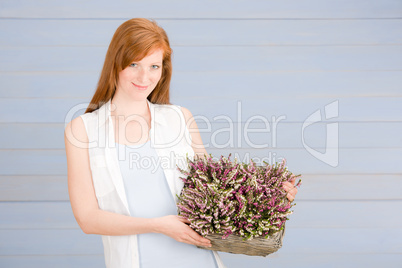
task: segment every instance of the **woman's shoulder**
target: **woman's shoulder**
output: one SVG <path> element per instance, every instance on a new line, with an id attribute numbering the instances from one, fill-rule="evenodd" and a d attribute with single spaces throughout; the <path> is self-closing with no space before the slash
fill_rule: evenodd
<path id="1" fill-rule="evenodd" d="M 185 116 L 184 117 L 186 122 L 187 122 L 194 117 L 193 116 L 189 109 L 183 106 L 175 104 L 154 104 L 155 108 L 155 111 L 159 112 L 159 113 L 164 115 L 166 117 L 171 117 L 176 118 L 177 114 Z"/>
<path id="2" fill-rule="evenodd" d="M 191 114 L 190 110 L 185 107 L 181 106 L 179 106 L 179 107 L 184 115 L 186 119 L 191 118 L 192 116 L 192 112 Z"/>
<path id="3" fill-rule="evenodd" d="M 65 135 L 65 141 L 70 143 L 74 145 L 78 143 L 87 142 L 88 138 L 84 121 L 82 117 L 83 116 L 78 116 L 66 124 L 64 133 Z"/>
<path id="4" fill-rule="evenodd" d="M 82 114 L 76 117 L 69 122 L 70 123 L 65 124 L 65 134 L 68 139 L 69 136 L 75 139 L 77 139 L 77 137 L 80 141 L 84 140 L 87 141 L 88 139 L 88 131 L 95 128 L 99 123 L 99 109 L 96 109 L 96 110 Z"/>

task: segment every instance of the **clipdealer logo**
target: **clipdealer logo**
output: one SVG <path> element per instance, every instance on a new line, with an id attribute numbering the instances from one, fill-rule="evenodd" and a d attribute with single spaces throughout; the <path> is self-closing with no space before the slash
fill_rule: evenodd
<path id="1" fill-rule="evenodd" d="M 337 167 L 339 164 L 339 123 L 337 122 L 329 123 L 331 122 L 326 123 L 326 144 L 324 153 L 315 150 L 306 144 L 305 139 L 304 133 L 306 128 L 316 123 L 323 122 L 323 118 L 327 120 L 339 117 L 339 101 L 337 100 L 324 106 L 324 115 L 323 117 L 320 109 L 319 109 L 312 113 L 303 123 L 301 132 L 303 147 L 313 156 L 317 159 L 333 167 Z"/>
<path id="2" fill-rule="evenodd" d="M 231 116 L 225 115 L 214 116 L 213 120 L 224 120 L 229 124 L 229 128 L 217 129 L 212 131 L 212 122 L 206 116 L 196 115 L 192 119 L 206 124 L 206 128 L 199 128 L 200 133 L 207 132 L 212 134 L 211 139 L 211 143 L 204 143 L 205 148 L 221 148 L 229 148 L 242 147 L 242 136 L 249 147 L 256 149 L 269 147 L 269 143 L 259 144 L 255 144 L 249 137 L 249 133 L 258 133 L 262 132 L 271 134 L 271 148 L 278 148 L 277 139 L 282 135 L 278 135 L 278 125 L 286 119 L 285 114 L 278 117 L 272 116 L 271 121 L 261 115 L 254 115 L 247 119 L 243 128 L 242 107 L 240 100 L 237 104 L 237 120 L 232 120 Z M 339 117 L 339 101 L 337 100 L 324 106 L 324 112 L 318 109 L 306 118 L 303 122 L 301 130 L 301 138 L 304 149 L 315 158 L 333 167 L 339 166 L 339 123 L 327 121 Z M 326 127 L 326 137 L 325 152 L 321 152 L 313 148 L 306 143 L 306 137 L 305 133 L 306 129 L 317 123 L 325 123 Z M 83 142 L 77 139 L 73 136 L 69 137 L 70 141 L 76 146 L 80 148 L 91 148 L 99 146 L 106 146 L 105 136 L 100 134 L 98 141 Z M 65 125 L 74 118 L 76 114 L 85 110 L 89 103 L 82 103 L 76 105 L 69 110 L 65 118 Z M 254 161 L 261 162 L 265 161 L 271 164 L 284 158 L 275 154 L 277 152 L 269 152 L 268 156 L 261 158 L 253 157 Z M 239 159 L 243 162 L 248 162 L 250 159 L 250 152 L 245 153 L 242 158 L 238 152 L 234 152 L 234 157 Z M 223 144 L 218 142 L 217 135 L 225 132 L 229 134 L 227 139 Z M 264 128 L 250 128 L 250 124 L 260 120 L 264 124 Z M 235 143 L 235 122 L 237 122 L 237 146 Z M 175 141 L 181 140 L 184 137 L 180 134 Z M 103 115 L 99 114 L 100 118 L 105 118 L 107 114 Z M 114 145 L 114 141 L 109 140 L 109 144 Z M 127 118 L 126 122 L 134 119 L 132 118 Z M 201 146 L 196 143 L 194 147 Z M 192 128 L 188 132 L 193 133 Z"/>

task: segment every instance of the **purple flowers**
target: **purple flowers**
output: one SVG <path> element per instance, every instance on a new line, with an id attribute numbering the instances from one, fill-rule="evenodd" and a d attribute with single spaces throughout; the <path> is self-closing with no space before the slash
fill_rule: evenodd
<path id="1" fill-rule="evenodd" d="M 202 159 L 197 159 L 193 161 L 187 158 L 188 164 L 188 170 L 177 169 L 186 177 L 182 179 L 184 184 L 177 206 L 179 215 L 188 218 L 191 223 L 190 227 L 204 236 L 213 233 L 222 234 L 223 240 L 231 234 L 241 235 L 245 240 L 257 237 L 267 237 L 282 229 L 287 218 L 292 213 L 289 209 L 293 206 L 286 198 L 286 193 L 281 186 L 284 182 L 292 180 L 302 175 L 295 175 L 288 171 L 284 159 L 281 164 L 270 165 L 264 162 L 266 166 L 257 166 L 253 161 L 249 164 L 233 162 L 228 158 L 221 156 L 219 161 L 213 160 L 212 155 Z M 301 180 L 295 186 L 300 187 Z"/>

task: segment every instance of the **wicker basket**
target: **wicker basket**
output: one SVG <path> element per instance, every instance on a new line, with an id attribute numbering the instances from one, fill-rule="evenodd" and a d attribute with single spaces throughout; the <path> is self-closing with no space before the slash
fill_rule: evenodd
<path id="1" fill-rule="evenodd" d="M 218 234 L 212 234 L 205 237 L 211 241 L 212 247 L 206 247 L 196 246 L 200 248 L 236 254 L 243 254 L 253 256 L 262 256 L 264 257 L 275 252 L 282 247 L 283 239 L 285 232 L 285 224 L 282 230 L 272 235 L 267 238 L 261 237 L 254 238 L 250 240 L 243 241 L 244 238 L 237 235 L 229 235 L 226 239 L 222 239 L 222 235 Z"/>

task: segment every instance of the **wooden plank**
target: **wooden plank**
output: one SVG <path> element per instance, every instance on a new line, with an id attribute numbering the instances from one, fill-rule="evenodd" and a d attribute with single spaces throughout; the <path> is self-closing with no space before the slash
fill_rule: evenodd
<path id="1" fill-rule="evenodd" d="M 376 71 L 380 70 L 387 71 L 402 71 L 402 59 L 401 46 L 338 46 L 334 47 L 326 46 L 279 46 L 275 47 L 265 46 L 236 46 L 232 47 L 218 46 L 216 47 L 173 47 L 174 52 L 173 65 L 176 71 L 219 72 L 237 71 L 245 74 L 265 71 L 296 72 L 361 71 Z M 82 72 L 93 71 L 100 72 L 107 49 L 106 47 L 0 47 L 0 72 L 51 71 Z"/>
<path id="2" fill-rule="evenodd" d="M 300 96 L 313 98 L 320 97 L 387 97 L 402 96 L 399 85 L 402 84 L 402 71 L 378 71 L 336 72 L 249 72 L 245 75 L 241 72 L 179 72 L 174 70 L 171 85 L 171 98 L 177 98 L 182 97 L 189 98 L 210 96 L 218 98 L 235 97 L 240 99 L 245 98 L 244 89 L 247 88 L 247 97 L 263 98 L 291 98 Z M 99 74 L 95 72 L 69 72 L 65 73 L 53 72 L 2 72 L 0 76 L 0 97 L 5 98 L 70 98 L 91 99 L 94 93 Z"/>
<path id="3" fill-rule="evenodd" d="M 65 127 L 64 124 L 45 124 L 23 123 L 21 124 L 0 124 L 0 148 L 5 149 L 62 149 L 65 147 L 64 140 L 64 131 Z"/>
<path id="4" fill-rule="evenodd" d="M 171 87 L 171 95 L 173 98 L 186 97 L 197 97 L 214 96 L 217 98 L 235 97 L 241 99 L 248 97 L 264 98 L 299 97 L 350 97 L 377 97 L 398 96 L 402 95 L 400 88 L 392 84 L 397 84 L 402 83 L 401 72 L 397 71 L 339 72 L 275 72 L 277 71 L 249 72 L 173 72 Z M 6 96 L 13 93 L 5 93 Z M 244 93 L 246 88 L 247 94 Z"/>
<path id="5" fill-rule="evenodd" d="M 388 175 L 384 174 L 372 175 L 352 175 L 306 174 L 302 176 L 303 182 L 303 186 L 298 195 L 298 200 L 370 200 L 382 200 L 401 199 L 402 181 L 401 175 Z M 68 201 L 68 195 L 66 182 L 67 178 L 64 176 L 1 176 L 0 201 Z M 334 191 L 326 191 L 322 189 L 334 189 Z M 381 180 L 381 184 L 377 183 Z M 343 187 L 348 184 L 348 187 Z M 392 187 L 387 187 L 392 184 Z"/>
<path id="6" fill-rule="evenodd" d="M 400 242 L 402 238 L 402 228 L 388 229 L 384 223 L 384 228 L 377 228 L 357 229 L 353 228 L 345 229 L 322 228 L 324 229 L 310 228 L 287 228 L 283 246 L 282 253 L 294 252 L 301 253 L 312 253 L 321 254 L 336 253 L 351 254 L 374 253 L 380 253 L 399 254 L 402 250 L 402 246 Z"/>
<path id="7" fill-rule="evenodd" d="M 295 212 L 289 216 L 289 221 L 285 224 L 290 228 L 332 228 L 336 229 L 341 228 L 380 228 L 384 227 L 384 219 L 387 219 L 387 227 L 392 229 L 401 227 L 402 219 L 402 215 L 394 212 L 399 210 L 402 202 L 402 198 L 399 200 L 379 201 L 371 200 L 361 201 L 357 200 L 353 201 L 324 201 L 326 200 L 304 201 L 297 196 L 296 205 L 291 208 Z M 67 201 L 63 202 L 0 202 L 0 213 L 2 217 L 0 224 L 0 230 L 49 229 L 79 229 L 71 209 L 70 203 Z M 321 182 L 321 192 L 330 192 L 335 190 L 328 191 Z M 374 218 L 369 211 L 376 211 L 376 215 Z M 302 187 L 299 193 L 305 193 L 305 189 Z M 358 189 L 361 191 L 365 189 Z"/>
<path id="8" fill-rule="evenodd" d="M 164 28 L 174 45 L 187 46 L 199 46 L 204 45 L 213 46 L 217 45 L 232 46 L 256 46 L 266 45 L 271 46 L 294 45 L 327 45 L 331 46 L 352 44 L 357 45 L 372 45 L 401 44 L 401 38 L 393 36 L 393 34 L 400 35 L 401 31 L 400 23 L 402 23 L 401 19 L 386 20 L 279 20 L 272 19 L 268 20 L 217 20 L 187 21 L 183 24 L 182 21 L 162 20 L 157 22 Z M 398 29 L 391 29 L 396 26 Z"/>
<path id="9" fill-rule="evenodd" d="M 99 255 L 92 255 L 84 256 L 80 255 L 66 256 L 51 256 L 47 255 L 43 256 L 0 256 L 0 267 L 15 268 L 29 267 L 32 268 L 72 268 L 70 267 L 79 268 L 98 267 L 100 268 L 105 267 L 104 255 L 97 254 Z"/>
<path id="10" fill-rule="evenodd" d="M 329 123 L 340 122 L 374 122 L 378 121 L 387 122 L 402 121 L 402 97 L 366 98 L 345 98 L 341 97 L 309 98 L 298 97 L 290 98 L 233 98 L 217 99 L 209 96 L 202 98 L 172 98 L 171 102 L 190 109 L 195 118 L 209 122 L 219 121 L 222 116 L 233 122 L 243 122 L 255 120 L 256 116 L 262 117 L 269 122 L 280 120 L 290 122 L 311 122 L 310 116 L 326 106 L 333 104 L 338 111 L 338 117 L 325 119 L 326 114 L 321 112 L 321 120 Z M 68 123 L 74 118 L 84 113 L 89 103 L 89 99 L 12 99 L 2 98 L 0 102 L 0 123 Z M 36 111 L 29 113 L 24 111 Z"/>
<path id="11" fill-rule="evenodd" d="M 211 121 L 215 121 L 218 116 L 227 116 L 234 122 L 246 121 L 256 115 L 259 115 L 271 121 L 272 117 L 277 119 L 282 118 L 291 122 L 305 122 L 310 121 L 309 116 L 328 105 L 333 103 L 336 107 L 336 101 L 338 101 L 338 108 L 339 116 L 332 121 L 345 122 L 352 122 L 363 121 L 367 122 L 380 121 L 386 122 L 397 121 L 401 121 L 402 115 L 402 98 L 397 97 L 391 98 L 348 98 L 338 97 L 310 98 L 296 97 L 288 99 L 278 98 L 247 98 L 247 97 L 232 99 L 228 97 L 224 99 L 210 99 L 209 97 L 199 98 L 172 98 L 172 103 L 190 108 L 193 115 L 206 118 Z M 217 106 L 221 112 L 217 113 Z M 321 112 L 322 119 L 325 113 Z"/>
<path id="12" fill-rule="evenodd" d="M 402 215 L 394 212 L 399 210 L 402 203 L 402 198 L 397 201 L 394 200 L 390 201 L 342 201 L 335 202 L 327 201 L 296 201 L 296 205 L 292 209 L 294 212 L 286 223 L 287 227 L 292 228 L 314 228 L 318 229 L 323 228 L 341 229 L 354 228 L 381 228 L 387 225 L 389 229 L 397 229 L 402 227 Z M 322 187 L 320 191 L 329 192 L 334 190 L 327 187 Z M 374 218 L 371 211 L 375 211 L 376 216 Z M 384 219 L 387 219 L 387 224 L 384 223 Z M 301 188 L 300 192 L 304 191 Z"/>
<path id="13" fill-rule="evenodd" d="M 165 30 L 169 36 L 170 44 L 174 46 L 251 46 L 314 45 L 393 45 L 402 44 L 401 30 L 402 26 L 402 20 L 398 19 L 376 20 L 237 20 L 189 20 L 184 22 L 180 20 L 169 20 L 161 19 L 157 21 Z M 0 46 L 89 46 L 108 46 L 112 36 L 119 25 L 125 21 L 124 19 L 109 20 L 99 19 L 88 20 L 84 19 L 62 20 L 2 19 L 0 23 Z M 24 32 L 24 35 L 16 35 L 15 32 Z"/>
<path id="14" fill-rule="evenodd" d="M 65 150 L 0 150 L 0 169 L 1 175 L 65 175 L 67 172 Z"/>
<path id="15" fill-rule="evenodd" d="M 322 254 L 289 252 L 283 253 L 280 249 L 279 251 L 267 257 L 254 257 L 243 255 L 238 255 L 222 252 L 218 252 L 222 260 L 226 266 L 231 268 L 256 267 L 289 267 L 312 268 L 336 268 L 340 267 L 347 268 L 363 267 L 372 268 L 378 267 L 399 268 L 402 261 L 402 254 L 380 254 L 376 253 L 364 254 Z M 0 266 L 10 268 L 19 268 L 23 267 L 38 268 L 71 268 L 104 267 L 104 258 L 100 255 L 91 255 L 89 256 L 0 256 Z"/>
<path id="16" fill-rule="evenodd" d="M 94 93 L 99 75 L 97 72 L 84 72 L 72 73 L 68 72 L 58 73 L 49 72 L 45 73 L 29 72 L 27 73 L 0 73 L 0 96 L 3 98 L 85 98 L 90 99 Z"/>
<path id="17" fill-rule="evenodd" d="M 341 201 L 360 200 L 402 200 L 402 174 L 339 174 L 303 174 L 302 178 L 303 182 L 297 197 L 297 201 L 332 201 L 337 200 Z M 3 176 L 0 176 L 0 201 L 69 201 L 67 185 L 67 176 Z"/>
<path id="18" fill-rule="evenodd" d="M 352 175 L 348 174 L 328 174 L 324 175 L 314 174 L 307 174 L 302 176 L 303 184 L 298 195 L 298 200 L 383 200 L 402 200 L 402 174 L 387 175 L 383 174 Z"/>
<path id="19" fill-rule="evenodd" d="M 359 148 L 353 149 L 343 148 L 339 149 L 338 157 L 339 161 L 337 166 L 333 167 L 325 160 L 316 158 L 304 149 L 279 149 L 275 148 L 257 149 L 242 148 L 224 149 L 217 149 L 207 148 L 207 152 L 216 158 L 222 155 L 227 157 L 231 152 L 231 159 L 237 157 L 238 161 L 249 162 L 251 158 L 258 164 L 264 161 L 270 163 L 280 162 L 285 157 L 289 170 L 297 174 L 369 174 L 373 173 L 378 174 L 393 174 L 402 173 L 402 167 L 399 163 L 402 153 L 402 148 L 389 148 L 383 149 Z M 65 150 L 0 150 L 0 175 L 65 175 L 67 171 L 66 164 Z M 328 151 L 330 155 L 336 154 L 336 149 L 329 148 Z M 23 162 L 23 168 L 20 167 Z"/>
<path id="20" fill-rule="evenodd" d="M 69 200 L 67 184 L 67 175 L 59 176 L 52 176 L 42 175 L 40 176 L 0 176 L 0 201 L 67 201 Z"/>
<path id="21" fill-rule="evenodd" d="M 224 120 L 217 120 L 210 123 L 206 122 L 200 118 L 197 123 L 204 145 L 208 144 L 218 148 L 226 144 L 237 144 L 240 135 L 242 148 L 251 148 L 255 145 L 263 145 L 278 148 L 303 148 L 301 132 L 303 123 L 286 122 L 286 120 L 280 121 L 275 125 L 275 121 L 268 119 L 266 124 L 260 120 L 255 120 L 241 123 L 240 128 L 238 124 L 233 124 L 233 130 L 230 130 L 230 124 Z M 0 125 L 0 148 L 5 149 L 61 149 L 65 148 L 64 139 L 59 138 L 64 136 L 64 124 L 28 123 L 4 123 Z M 339 122 L 339 148 L 402 148 L 402 137 L 397 133 L 402 133 L 402 122 Z M 326 128 L 325 123 L 321 122 L 306 128 L 303 137 L 306 144 L 312 148 L 317 149 L 325 148 L 326 144 Z M 262 132 L 248 132 L 249 130 Z"/>
<path id="22" fill-rule="evenodd" d="M 290 171 L 296 174 L 323 174 L 345 174 L 356 173 L 360 174 L 383 173 L 401 173 L 402 169 L 394 167 L 398 165 L 402 153 L 402 149 L 339 149 L 338 159 L 339 161 L 335 167 L 331 166 L 330 163 L 326 162 L 311 155 L 307 150 L 297 149 L 252 149 L 236 149 L 207 149 L 207 152 L 216 158 L 222 155 L 227 156 L 231 153 L 232 160 L 236 157 L 240 162 L 249 162 L 251 158 L 258 164 L 264 161 L 270 163 L 280 162 L 285 158 Z M 328 148 L 326 152 L 330 155 L 336 155 L 337 149 Z M 385 155 L 385 151 L 389 154 Z M 392 170 L 392 172 L 387 172 Z"/>
<path id="23" fill-rule="evenodd" d="M 340 46 L 336 47 L 318 46 L 306 46 L 254 47 L 249 47 L 176 47 L 174 61 L 177 70 L 183 70 L 183 66 L 186 70 L 205 71 L 241 71 L 245 74 L 249 72 L 256 72 L 268 70 L 275 71 L 324 71 L 387 70 L 401 70 L 402 64 L 401 46 Z"/>
<path id="24" fill-rule="evenodd" d="M 402 249 L 400 242 L 402 238 L 402 228 L 390 229 L 385 227 L 383 228 L 373 228 L 357 229 L 353 228 L 343 229 L 323 228 L 319 229 L 311 228 L 287 228 L 283 247 L 280 252 L 284 254 L 291 252 L 310 254 L 365 254 L 369 253 L 390 254 L 399 254 Z M 0 254 L 4 256 L 10 255 L 14 256 L 23 255 L 73 255 L 102 254 L 102 244 L 98 235 L 86 235 L 78 230 L 0 230 L 0 246 L 2 250 Z"/>
<path id="25" fill-rule="evenodd" d="M 8 230 L 15 229 L 28 229 L 32 230 L 39 229 L 80 229 L 80 228 L 76 221 L 72 212 L 71 206 L 69 201 L 62 202 L 0 202 L 0 210 L 2 214 L 2 220 L 0 224 L 0 229 Z"/>
<path id="26" fill-rule="evenodd" d="M 315 18 L 319 19 L 334 18 L 391 18 L 400 16 L 401 5 L 399 1 L 385 0 L 380 2 L 373 0 L 356 0 L 352 2 L 344 0 L 333 2 L 325 2 L 317 0 L 297 1 L 276 1 L 272 0 L 262 1 L 249 1 L 241 0 L 229 5 L 224 1 L 215 1 L 207 0 L 201 5 L 196 1 L 192 0 L 184 2 L 179 0 L 166 1 L 154 0 L 145 2 L 137 1 L 117 1 L 112 5 L 105 1 L 97 1 L 93 0 L 84 2 L 76 0 L 65 2 L 58 2 L 47 0 L 35 1 L 35 4 L 27 0 L 21 1 L 3 0 L 1 5 L 0 18 L 113 18 L 149 17 L 154 18 L 187 18 L 191 19 L 206 18 L 252 18 L 265 18 L 269 19 L 276 18 L 286 19 L 291 18 Z"/>
<path id="27" fill-rule="evenodd" d="M 226 266 L 232 268 L 255 267 L 286 267 L 315 268 L 337 268 L 341 267 L 346 268 L 365 267 L 369 268 L 386 267 L 399 268 L 402 261 L 402 254 L 380 254 L 376 253 L 360 254 L 319 254 L 308 252 L 310 253 L 301 253 L 297 250 L 291 252 L 280 249 L 279 251 L 266 257 L 256 257 L 219 252 L 222 260 Z M 321 243 L 322 246 L 325 246 Z"/>
<path id="28" fill-rule="evenodd" d="M 86 235 L 81 230 L 75 229 L 52 229 L 50 230 L 0 230 L 0 247 L 1 249 L 0 256 L 39 255 L 88 255 L 98 255 L 103 253 L 103 247 L 100 235 Z"/>
<path id="29" fill-rule="evenodd" d="M 9 109 L 4 108 L 0 108 L 1 115 L 0 120 L 1 123 L 10 123 L 14 121 L 16 123 L 65 123 L 65 118 L 69 118 L 66 123 L 70 121 L 74 118 L 84 113 L 86 108 L 89 104 L 89 100 L 63 99 L 7 99 L 0 99 L 0 105 L 8 103 Z M 23 105 L 26 110 L 18 112 L 18 111 Z M 27 113 L 24 111 L 34 111 L 36 112 Z M 14 119 L 21 118 L 18 120 Z"/>
<path id="30" fill-rule="evenodd" d="M 230 127 L 230 123 L 225 120 L 215 121 L 212 124 L 199 119 L 198 127 L 201 133 L 203 144 L 219 148 L 225 145 L 231 144 L 236 145 L 240 136 L 242 148 L 257 148 L 257 146 L 266 146 L 280 148 L 304 148 L 302 140 L 310 147 L 316 149 L 321 149 L 326 147 L 326 123 L 320 122 L 306 128 L 302 137 L 303 124 L 280 121 L 276 123 L 272 120 L 267 120 L 267 124 L 259 120 L 255 120 L 243 123 L 239 128 L 238 124 L 233 124 L 233 131 Z M 402 133 L 402 123 L 380 122 L 358 122 L 354 123 L 350 122 L 339 122 L 339 148 L 367 148 L 386 147 L 393 148 L 402 147 L 402 137 L 396 133 Z"/>

